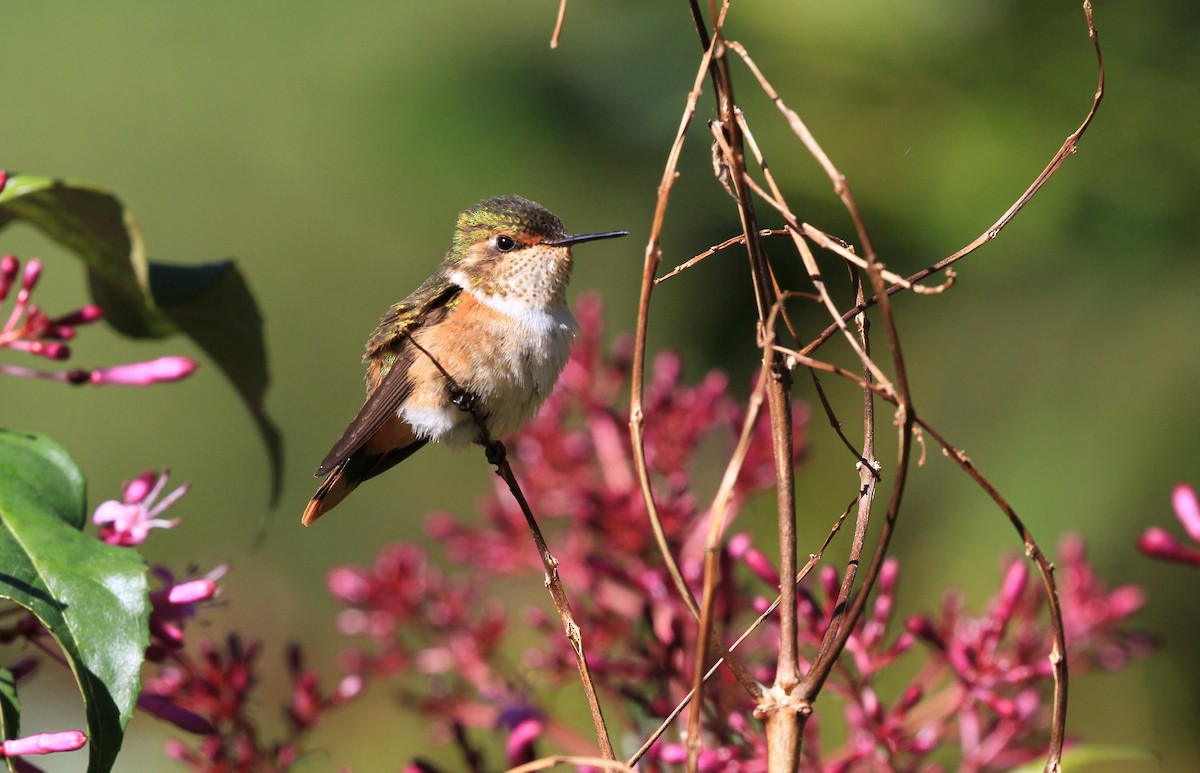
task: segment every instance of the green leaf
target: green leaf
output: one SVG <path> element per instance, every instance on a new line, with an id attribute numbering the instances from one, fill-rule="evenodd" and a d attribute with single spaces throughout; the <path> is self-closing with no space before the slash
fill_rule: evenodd
<path id="1" fill-rule="evenodd" d="M 0 737 L 6 740 L 19 737 L 20 731 L 20 704 L 16 688 L 15 677 L 8 669 L 0 668 Z M 6 757 L 5 761 L 10 773 L 15 773 L 15 759 Z"/>
<path id="2" fill-rule="evenodd" d="M 83 259 L 94 301 L 104 309 L 104 319 L 118 331 L 133 338 L 160 338 L 183 332 L 203 348 L 234 385 L 252 415 L 268 453 L 272 474 L 271 502 L 276 503 L 282 482 L 282 441 L 280 433 L 265 411 L 264 400 L 269 381 L 262 319 L 248 285 L 231 260 L 193 266 L 179 266 L 148 261 L 141 233 L 133 216 L 112 192 L 86 183 L 14 174 L 0 193 L 0 230 L 16 220 L 30 224 Z"/>
<path id="3" fill-rule="evenodd" d="M 115 329 L 133 338 L 163 337 L 174 332 L 173 325 L 156 308 L 149 290 L 149 271 L 142 235 L 132 215 L 111 192 L 90 184 L 16 174 L 11 176 L 0 195 L 0 229 L 14 221 L 23 221 L 35 227 L 51 239 L 80 256 L 85 262 L 93 297 L 105 310 L 105 318 Z"/>
<path id="4" fill-rule="evenodd" d="M 1161 760 L 1151 752 L 1138 747 L 1083 743 L 1069 747 L 1063 752 L 1061 769 L 1078 773 L 1083 773 L 1090 770 L 1105 771 L 1122 771 L 1128 773 L 1135 771 L 1157 771 L 1161 769 Z M 1012 773 L 1041 773 L 1045 766 L 1044 760 L 1039 760 L 1012 770 Z"/>
<path id="5" fill-rule="evenodd" d="M 73 672 L 83 696 L 89 736 L 90 773 L 111 771 L 140 690 L 140 671 L 148 639 L 149 604 L 145 565 L 138 551 L 108 545 L 78 530 L 86 520 L 84 481 L 78 468 L 61 447 L 44 437 L 0 430 L 0 573 L 0 594 L 34 614 L 58 643 Z"/>
<path id="6" fill-rule="evenodd" d="M 150 280 L 154 295 L 173 322 L 196 342 L 225 372 L 250 410 L 266 446 L 273 471 L 271 495 L 272 505 L 277 501 L 281 489 L 282 449 L 281 434 L 266 412 L 264 404 L 265 389 L 269 381 L 267 352 L 262 334 L 263 321 L 246 281 L 231 260 L 197 266 L 183 266 L 151 262 Z M 248 335 L 246 331 L 257 331 L 257 335 Z"/>

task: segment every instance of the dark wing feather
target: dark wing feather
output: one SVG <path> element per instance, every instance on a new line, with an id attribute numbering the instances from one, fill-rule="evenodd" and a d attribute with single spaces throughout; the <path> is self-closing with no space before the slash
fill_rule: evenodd
<path id="1" fill-rule="evenodd" d="M 369 441 L 388 419 L 395 415 L 399 407 L 412 391 L 412 386 L 407 373 L 414 351 L 411 346 L 404 346 L 384 379 L 371 394 L 344 432 L 328 453 L 316 471 L 315 476 L 324 475 L 348 458 Z"/>
<path id="2" fill-rule="evenodd" d="M 362 448 L 396 412 L 412 392 L 412 385 L 407 376 L 416 352 L 408 337 L 417 327 L 436 323 L 448 310 L 447 305 L 462 291 L 457 285 L 446 285 L 432 292 L 428 282 L 403 302 L 393 307 L 384 317 L 379 327 L 368 344 L 367 356 L 378 356 L 387 348 L 393 349 L 397 355 L 385 376 L 368 397 L 361 409 L 326 456 L 316 471 L 315 476 L 324 475 Z"/>

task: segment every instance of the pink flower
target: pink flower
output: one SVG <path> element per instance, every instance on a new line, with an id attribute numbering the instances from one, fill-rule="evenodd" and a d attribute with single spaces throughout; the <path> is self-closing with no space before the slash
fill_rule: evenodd
<path id="1" fill-rule="evenodd" d="M 190 375 L 197 368 L 197 363 L 189 358 L 176 356 L 168 356 L 145 362 L 126 364 L 93 370 L 89 377 L 90 383 L 97 385 L 120 385 L 143 386 L 180 380 Z"/>
<path id="2" fill-rule="evenodd" d="M 110 544 L 125 546 L 137 545 L 144 542 L 152 528 L 171 528 L 178 524 L 178 519 L 165 520 L 155 517 L 172 505 L 187 491 L 189 484 L 183 484 L 156 504 L 154 500 L 161 494 L 168 478 L 168 472 L 165 468 L 161 476 L 147 471 L 124 487 L 123 501 L 108 500 L 98 506 L 93 517 L 94 522 L 101 526 L 100 539 Z"/>
<path id="3" fill-rule="evenodd" d="M 1176 516 L 1193 542 L 1198 543 L 1194 546 L 1185 545 L 1164 529 L 1159 527 L 1151 527 L 1144 532 L 1137 542 L 1138 549 L 1149 557 L 1189 564 L 1200 569 L 1200 507 L 1195 490 L 1189 484 L 1179 484 L 1173 490 L 1172 501 Z"/>
<path id="4" fill-rule="evenodd" d="M 87 736 L 79 731 L 65 731 L 67 732 L 37 734 L 21 738 L 4 741 L 0 746 L 0 756 L 9 757 L 46 754 L 67 751 L 74 751 L 82 747 L 87 742 Z"/>

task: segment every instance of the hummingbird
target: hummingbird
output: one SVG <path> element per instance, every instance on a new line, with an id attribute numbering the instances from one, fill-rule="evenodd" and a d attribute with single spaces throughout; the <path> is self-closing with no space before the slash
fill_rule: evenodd
<path id="1" fill-rule="evenodd" d="M 434 440 L 456 448 L 486 441 L 475 417 L 487 427 L 487 437 L 499 439 L 515 431 L 537 411 L 565 366 L 578 324 L 567 306 L 566 291 L 572 267 L 571 246 L 584 242 L 627 235 L 626 230 L 569 235 L 559 218 L 538 204 L 511 194 L 482 200 L 460 214 L 449 249 L 435 272 L 403 300 L 391 307 L 382 317 L 364 351 L 366 398 L 362 407 L 314 473 L 326 477 L 304 510 L 302 522 L 306 527 L 334 507 L 363 482 L 386 471 Z"/>

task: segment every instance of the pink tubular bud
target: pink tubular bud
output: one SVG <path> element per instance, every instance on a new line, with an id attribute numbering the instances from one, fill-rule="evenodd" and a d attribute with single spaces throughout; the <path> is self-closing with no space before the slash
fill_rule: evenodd
<path id="1" fill-rule="evenodd" d="M 0 257 L 0 302 L 5 299 L 14 282 L 19 269 L 19 262 L 14 255 L 6 254 Z"/>
<path id="2" fill-rule="evenodd" d="M 8 178 L 8 174 L 6 170 L 0 169 L 0 191 L 2 191 L 6 186 Z"/>
<path id="3" fill-rule="evenodd" d="M 1003 582 L 1001 594 L 993 614 L 1001 623 L 1007 623 L 1024 593 L 1027 584 L 1028 572 L 1026 564 L 1020 561 L 1015 561 L 1010 565 Z"/>
<path id="4" fill-rule="evenodd" d="M 940 649 L 944 649 L 945 645 L 931 620 L 928 617 L 915 615 L 908 618 L 905 623 L 905 629 L 914 636 Z"/>
<path id="5" fill-rule="evenodd" d="M 92 385 L 116 385 L 145 386 L 157 383 L 177 381 L 190 375 L 197 368 L 197 362 L 185 357 L 169 356 L 150 361 L 110 367 L 93 371 L 90 378 Z"/>
<path id="6" fill-rule="evenodd" d="M 748 535 L 743 533 L 736 535 L 730 540 L 728 549 L 732 557 L 741 559 L 753 573 L 773 588 L 778 588 L 780 583 L 779 575 L 769 559 L 764 553 L 753 546 Z"/>
<path id="7" fill-rule="evenodd" d="M 0 755 L 11 757 L 30 755 L 37 755 L 76 750 L 82 747 L 87 741 L 87 736 L 79 731 L 66 731 L 57 733 L 44 733 L 6 741 L 0 744 Z"/>
<path id="8" fill-rule="evenodd" d="M 177 605 L 194 603 L 210 599 L 216 594 L 218 587 L 216 583 L 208 579 L 199 579 L 176 585 L 169 589 L 167 599 L 169 603 Z"/>
<path id="9" fill-rule="evenodd" d="M 1172 503 L 1178 519 L 1190 537 L 1195 541 L 1200 542 L 1200 503 L 1193 488 L 1186 484 L 1179 484 L 1174 488 L 1172 496 Z"/>
<path id="10" fill-rule="evenodd" d="M 526 757 L 531 757 L 532 746 L 542 732 L 543 724 L 541 720 L 535 718 L 531 718 L 518 723 L 513 729 L 505 743 L 506 756 L 510 764 L 515 764 L 524 761 Z"/>
<path id="11" fill-rule="evenodd" d="M 64 360 L 70 357 L 70 348 L 65 344 L 54 342 L 41 345 L 39 354 L 53 360 Z"/>
<path id="12" fill-rule="evenodd" d="M 138 504 L 145 500 L 155 486 L 159 478 L 158 474 L 151 471 L 145 471 L 125 485 L 123 492 L 124 502 L 128 504 Z"/>
<path id="13" fill-rule="evenodd" d="M 1137 546 L 1140 551 L 1150 557 L 1184 563 L 1194 564 L 1200 567 L 1200 551 L 1190 550 L 1184 546 L 1172 535 L 1164 529 L 1157 527 L 1151 527 L 1144 532 L 1137 542 Z"/>
<path id="14" fill-rule="evenodd" d="M 42 271 L 42 263 L 38 258 L 34 258 L 27 261 L 22 279 L 22 293 L 27 297 L 30 292 L 35 288 Z"/>
<path id="15" fill-rule="evenodd" d="M 89 304 L 76 311 L 59 318 L 55 321 L 55 325 L 71 327 L 83 324 L 90 324 L 100 319 L 103 313 L 100 306 L 93 304 Z"/>

